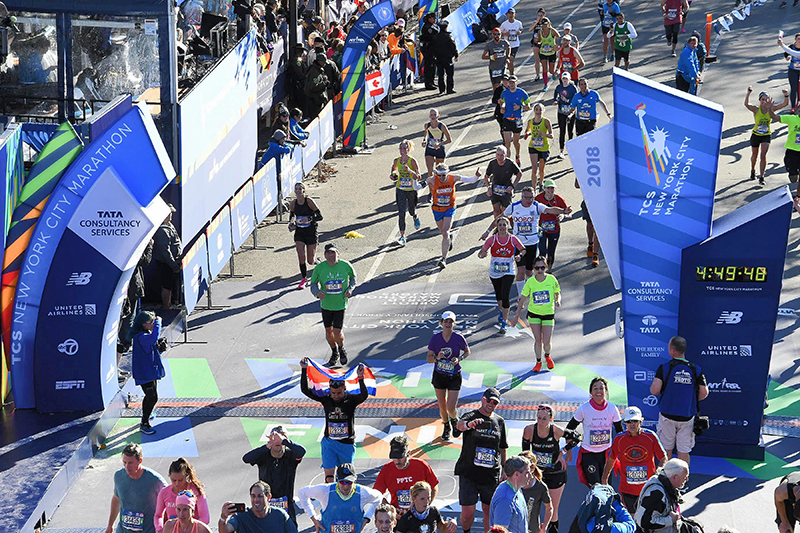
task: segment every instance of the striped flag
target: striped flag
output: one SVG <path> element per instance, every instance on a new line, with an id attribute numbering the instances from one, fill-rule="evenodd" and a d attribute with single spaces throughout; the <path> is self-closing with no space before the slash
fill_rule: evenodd
<path id="1" fill-rule="evenodd" d="M 315 395 L 322 397 L 329 394 L 329 382 L 332 380 L 344 380 L 346 384 L 346 391 L 353 394 L 357 394 L 361 391 L 358 383 L 357 366 L 345 371 L 328 369 L 312 360 L 308 358 L 309 364 L 307 368 L 307 373 L 309 385 Z M 369 395 L 376 396 L 377 390 L 376 379 L 372 371 L 368 366 L 364 365 L 364 381 Z"/>

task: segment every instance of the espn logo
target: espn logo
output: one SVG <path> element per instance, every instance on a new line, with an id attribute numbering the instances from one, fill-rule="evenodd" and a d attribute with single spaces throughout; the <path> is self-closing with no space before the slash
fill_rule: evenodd
<path id="1" fill-rule="evenodd" d="M 85 387 L 85 380 L 66 380 L 64 381 L 55 381 L 55 390 L 61 390 L 84 389 Z"/>

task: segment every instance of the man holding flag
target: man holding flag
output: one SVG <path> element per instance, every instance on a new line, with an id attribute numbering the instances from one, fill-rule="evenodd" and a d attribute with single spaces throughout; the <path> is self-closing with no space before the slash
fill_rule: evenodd
<path id="1" fill-rule="evenodd" d="M 322 404 L 325 414 L 325 425 L 324 436 L 321 443 L 322 466 L 325 471 L 326 483 L 333 483 L 335 467 L 348 463 L 353 464 L 356 452 L 354 415 L 356 407 L 367 399 L 369 393 L 365 380 L 365 366 L 359 363 L 357 370 L 359 393 L 355 394 L 346 391 L 346 381 L 353 372 L 353 368 L 344 375 L 331 373 L 304 357 L 300 362 L 301 370 L 300 390 L 309 398 Z M 309 386 L 309 372 L 312 372 L 313 391 Z M 312 368 L 308 369 L 310 361 Z M 369 372 L 371 378 L 373 373 Z"/>

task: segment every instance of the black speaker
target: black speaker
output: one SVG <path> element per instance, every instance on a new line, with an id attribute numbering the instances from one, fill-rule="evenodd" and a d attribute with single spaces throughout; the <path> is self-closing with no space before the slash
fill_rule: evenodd
<path id="1" fill-rule="evenodd" d="M 444 3 L 441 7 L 441 14 L 439 18 L 440 20 L 445 18 L 449 16 L 451 13 L 451 9 L 449 5 Z"/>

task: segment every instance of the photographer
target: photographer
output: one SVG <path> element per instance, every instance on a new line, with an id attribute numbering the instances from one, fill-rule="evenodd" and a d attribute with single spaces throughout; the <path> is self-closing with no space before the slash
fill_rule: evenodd
<path id="1" fill-rule="evenodd" d="M 688 464 L 690 453 L 694 445 L 696 420 L 700 423 L 699 410 L 699 401 L 705 399 L 709 393 L 705 377 L 700 366 L 685 360 L 687 344 L 684 338 L 677 336 L 670 338 L 668 349 L 671 360 L 659 367 L 650 388 L 650 394 L 660 397 L 660 409 L 657 433 L 664 447 L 668 459 L 672 457 L 672 450 L 677 447 L 678 457 Z M 700 432 L 707 428 L 707 424 L 703 427 L 697 427 Z"/>

